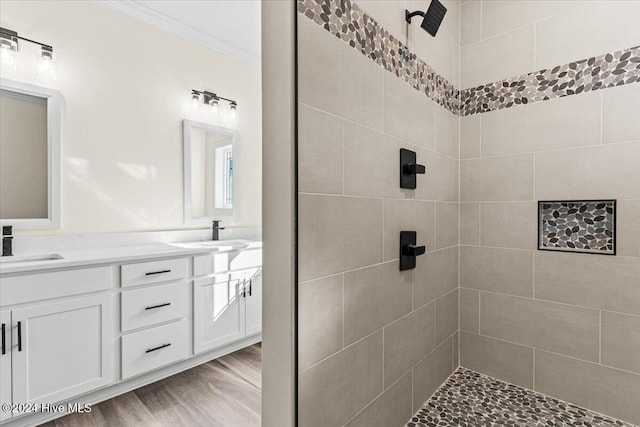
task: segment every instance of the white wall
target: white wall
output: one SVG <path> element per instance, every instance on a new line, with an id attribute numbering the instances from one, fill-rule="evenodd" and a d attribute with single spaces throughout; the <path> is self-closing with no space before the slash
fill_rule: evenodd
<path id="1" fill-rule="evenodd" d="M 4 1 L 0 4 L 1 26 L 15 30 L 27 37 L 53 45 L 57 60 L 57 81 L 47 81 L 35 75 L 36 48 L 22 43 L 17 72 L 2 69 L 3 77 L 58 89 L 62 94 L 62 228 L 47 233 L 84 233 L 174 229 L 183 227 L 182 118 L 188 118 L 225 126 L 230 124 L 189 111 L 190 89 L 207 89 L 238 101 L 238 114 L 234 126 L 240 133 L 238 175 L 241 191 L 237 196 L 242 209 L 232 224 L 240 226 L 259 226 L 261 221 L 261 86 L 259 69 L 233 61 L 202 46 L 120 13 L 98 2 L 42 1 L 36 2 Z"/>

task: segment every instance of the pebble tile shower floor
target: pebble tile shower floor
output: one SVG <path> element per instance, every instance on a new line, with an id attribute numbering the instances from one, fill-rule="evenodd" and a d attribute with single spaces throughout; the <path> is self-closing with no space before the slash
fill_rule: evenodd
<path id="1" fill-rule="evenodd" d="M 405 426 L 410 427 L 457 426 L 469 427 L 482 426 L 590 426 L 594 427 L 609 426 L 635 427 L 633 425 L 605 416 L 551 397 L 462 368 L 458 368 L 413 417 Z"/>

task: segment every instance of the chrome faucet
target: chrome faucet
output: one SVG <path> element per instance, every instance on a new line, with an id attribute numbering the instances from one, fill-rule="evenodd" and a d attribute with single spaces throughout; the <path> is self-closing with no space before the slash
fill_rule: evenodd
<path id="1" fill-rule="evenodd" d="M 219 230 L 224 230 L 225 228 L 219 226 L 221 222 L 220 220 L 213 220 L 212 223 L 212 240 L 214 241 L 218 241 L 219 239 Z"/>
<path id="2" fill-rule="evenodd" d="M 2 226 L 2 256 L 13 256 L 12 249 L 12 242 L 13 238 L 12 231 L 12 226 Z"/>

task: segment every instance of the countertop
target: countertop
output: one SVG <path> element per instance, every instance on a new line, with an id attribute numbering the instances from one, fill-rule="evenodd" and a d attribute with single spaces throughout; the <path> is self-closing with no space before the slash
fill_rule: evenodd
<path id="1" fill-rule="evenodd" d="M 69 250 L 41 253 L 17 253 L 15 257 L 26 256 L 32 257 L 41 255 L 46 256 L 55 254 L 62 257 L 62 259 L 14 262 L 8 262 L 0 263 L 0 276 L 14 275 L 15 273 L 34 272 L 91 265 L 100 265 L 151 259 L 156 258 L 165 258 L 198 255 L 212 253 L 221 253 L 245 250 L 258 249 L 262 247 L 262 242 L 250 240 L 239 239 L 235 240 L 212 242 L 165 243 L 150 244 L 139 246 L 125 246 L 80 250 Z M 213 243 L 217 246 L 205 246 Z"/>

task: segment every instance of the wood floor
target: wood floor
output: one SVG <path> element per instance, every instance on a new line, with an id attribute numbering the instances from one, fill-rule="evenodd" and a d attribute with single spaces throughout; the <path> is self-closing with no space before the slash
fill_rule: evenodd
<path id="1" fill-rule="evenodd" d="M 260 426 L 261 402 L 261 344 L 257 344 L 212 361 L 93 406 L 91 414 L 72 414 L 42 425 L 46 427 L 181 427 L 243 427 Z"/>

